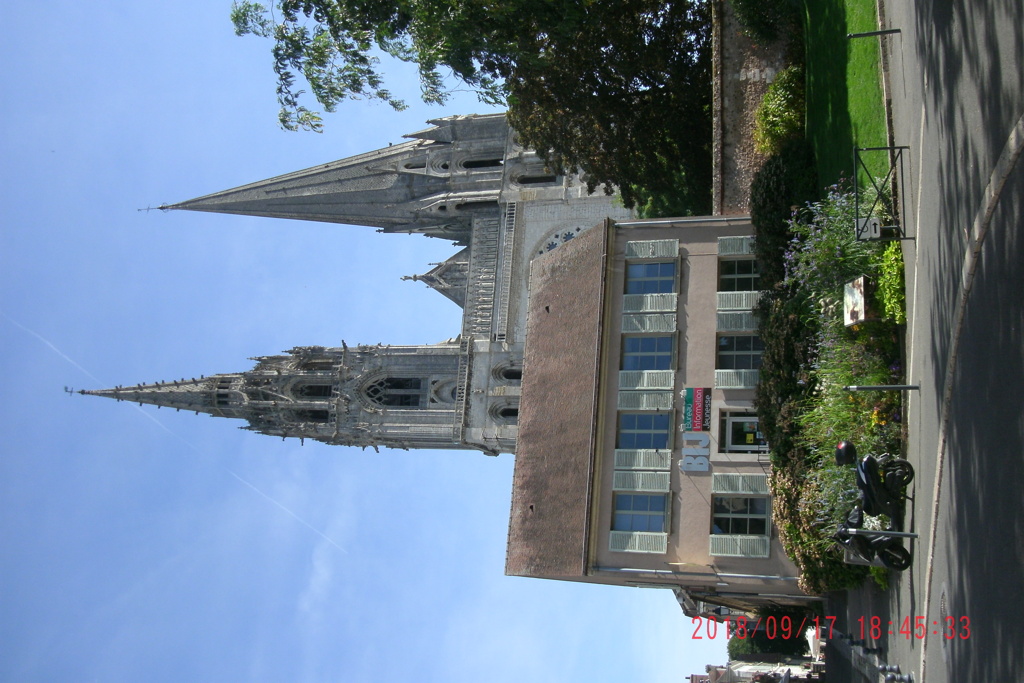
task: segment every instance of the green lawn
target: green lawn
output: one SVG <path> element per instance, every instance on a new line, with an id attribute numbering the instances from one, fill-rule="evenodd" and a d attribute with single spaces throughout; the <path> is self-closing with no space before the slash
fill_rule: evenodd
<path id="1" fill-rule="evenodd" d="M 880 78 L 879 39 L 874 37 L 847 39 L 847 33 L 877 30 L 875 0 L 805 0 L 807 93 L 807 136 L 816 151 L 820 183 L 823 187 L 834 183 L 841 178 L 850 178 L 853 171 L 853 147 L 881 146 L 887 144 L 884 105 Z M 887 160 L 883 153 L 868 154 L 869 167 L 874 175 L 885 175 Z"/>

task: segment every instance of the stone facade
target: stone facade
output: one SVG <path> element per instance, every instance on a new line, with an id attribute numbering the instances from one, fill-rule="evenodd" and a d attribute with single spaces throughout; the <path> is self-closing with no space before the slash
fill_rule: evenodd
<path id="1" fill-rule="evenodd" d="M 424 274 L 407 278 L 425 283 L 463 308 L 462 325 L 446 343 L 416 346 L 300 347 L 281 355 L 261 357 L 250 372 L 94 391 L 82 393 L 248 420 L 248 428 L 267 434 L 364 447 L 475 449 L 493 455 L 514 450 L 517 436 L 529 266 L 532 260 L 576 238 L 606 216 L 627 219 L 632 214 L 601 190 L 590 196 L 578 176 L 552 176 L 534 152 L 518 144 L 503 115 L 447 117 L 389 147 L 161 208 L 310 220 L 376 227 L 381 232 L 413 233 L 454 241 L 453 256 Z"/>
<path id="2" fill-rule="evenodd" d="M 453 255 L 424 274 L 407 278 L 426 284 L 463 308 L 462 328 L 440 344 L 412 346 L 358 345 L 296 347 L 280 355 L 259 357 L 250 371 L 82 393 L 245 420 L 249 429 L 270 435 L 362 447 L 469 449 L 491 454 L 516 452 L 506 572 L 517 575 L 672 589 L 688 614 L 695 599 L 742 608 L 763 603 L 799 603 L 804 599 L 770 525 L 765 454 L 751 406 L 760 353 L 751 309 L 759 292 L 747 217 L 637 220 L 612 197 L 599 191 L 591 196 L 577 176 L 552 176 L 535 153 L 518 145 L 502 115 L 449 117 L 387 148 L 165 207 L 362 225 L 454 241 Z"/>
<path id="3" fill-rule="evenodd" d="M 714 0 L 713 5 L 713 88 L 713 215 L 744 215 L 749 213 L 749 194 L 753 175 L 765 160 L 765 156 L 755 150 L 753 135 L 756 111 L 768 87 L 780 70 L 786 66 L 783 41 L 760 46 L 743 33 L 727 0 Z"/>

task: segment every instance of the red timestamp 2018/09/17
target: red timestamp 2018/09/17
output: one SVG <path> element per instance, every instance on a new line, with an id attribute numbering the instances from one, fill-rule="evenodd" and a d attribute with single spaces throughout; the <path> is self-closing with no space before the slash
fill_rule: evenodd
<path id="1" fill-rule="evenodd" d="M 787 640 L 801 636 L 807 629 L 814 628 L 816 638 L 831 638 L 836 616 L 805 616 L 801 619 L 786 615 L 779 617 L 771 615 L 762 617 L 752 617 L 740 616 L 720 621 L 712 617 L 692 617 L 691 622 L 695 627 L 690 639 L 714 639 L 719 637 L 744 639 L 753 637 L 758 633 L 770 640 L 780 639 Z"/>

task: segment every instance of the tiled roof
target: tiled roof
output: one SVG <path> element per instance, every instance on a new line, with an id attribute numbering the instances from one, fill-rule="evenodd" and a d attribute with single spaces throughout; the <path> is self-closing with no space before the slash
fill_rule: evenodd
<path id="1" fill-rule="evenodd" d="M 530 293 L 506 567 L 508 575 L 543 577 L 576 577 L 584 575 L 588 527 L 588 515 L 593 457 L 603 292 L 608 226 L 603 224 L 583 232 L 548 254 L 535 258 L 531 265 Z"/>

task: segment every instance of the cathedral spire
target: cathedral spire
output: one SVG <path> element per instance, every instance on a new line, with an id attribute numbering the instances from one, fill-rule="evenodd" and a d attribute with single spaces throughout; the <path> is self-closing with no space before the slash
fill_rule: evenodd
<path id="1" fill-rule="evenodd" d="M 126 401 L 190 411 L 208 413 L 216 416 L 237 417 L 227 406 L 228 388 L 239 379 L 241 375 L 217 375 L 212 377 L 207 377 L 184 379 L 97 390 L 79 390 L 79 394 L 112 398 L 119 401 Z M 218 388 L 223 390 L 218 399 Z"/>
<path id="2" fill-rule="evenodd" d="M 479 448 L 462 441 L 455 426 L 461 423 L 458 400 L 461 345 L 451 340 L 439 344 L 412 346 L 359 345 L 330 348 L 316 346 L 296 347 L 280 355 L 258 357 L 254 368 L 245 372 L 97 390 L 86 390 L 79 393 L 246 420 L 242 428 L 274 436 L 311 439 L 333 444 L 364 447 L 421 448 Z"/>
<path id="3" fill-rule="evenodd" d="M 177 203 L 159 207 L 166 210 L 187 210 L 318 221 L 377 227 L 384 232 L 417 232 L 464 242 L 474 213 L 484 206 L 493 205 L 495 213 L 502 182 L 502 166 L 508 133 L 504 115 L 452 116 L 434 121 L 435 127 L 410 135 L 410 140 L 381 149 Z"/>

